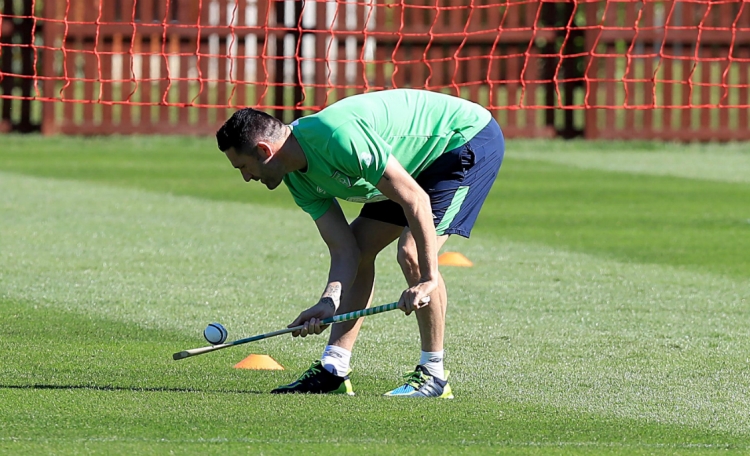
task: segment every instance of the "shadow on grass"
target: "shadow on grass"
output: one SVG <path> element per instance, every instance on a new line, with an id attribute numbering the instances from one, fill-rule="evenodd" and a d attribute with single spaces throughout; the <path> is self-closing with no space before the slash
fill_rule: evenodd
<path id="1" fill-rule="evenodd" d="M 128 387 L 124 386 L 102 385 L 59 385 L 43 384 L 21 385 L 10 385 L 0 384 L 0 389 L 12 389 L 51 390 L 86 390 L 109 391 L 153 392 L 197 393 L 217 393 L 240 394 L 266 394 L 262 391 L 244 390 L 214 390 L 190 388 L 149 387 L 138 387 L 134 386 Z"/>

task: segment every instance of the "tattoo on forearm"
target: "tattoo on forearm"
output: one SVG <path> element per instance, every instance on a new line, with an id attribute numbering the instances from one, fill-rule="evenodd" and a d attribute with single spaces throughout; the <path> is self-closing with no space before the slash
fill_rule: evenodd
<path id="1" fill-rule="evenodd" d="M 323 297 L 327 297 L 340 296 L 341 290 L 341 285 L 338 283 L 331 283 L 333 284 L 329 284 L 325 291 L 323 295 Z"/>
<path id="2" fill-rule="evenodd" d="M 341 289 L 342 289 L 341 285 L 337 283 L 333 283 L 328 286 L 322 296 L 320 301 L 325 301 L 336 310 L 340 303 Z"/>

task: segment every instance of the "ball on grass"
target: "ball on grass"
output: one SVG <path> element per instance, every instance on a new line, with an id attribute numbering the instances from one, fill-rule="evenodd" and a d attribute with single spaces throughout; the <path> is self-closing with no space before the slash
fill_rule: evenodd
<path id="1" fill-rule="evenodd" d="M 223 344 L 226 341 L 228 334 L 227 330 L 219 323 L 210 323 L 204 331 L 204 336 L 207 341 L 213 345 Z"/>

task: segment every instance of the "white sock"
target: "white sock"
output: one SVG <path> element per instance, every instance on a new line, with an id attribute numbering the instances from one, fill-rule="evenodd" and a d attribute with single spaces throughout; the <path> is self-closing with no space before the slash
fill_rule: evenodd
<path id="1" fill-rule="evenodd" d="M 332 345 L 327 345 L 321 358 L 321 363 L 324 368 L 331 373 L 338 376 L 343 377 L 348 375 L 351 356 L 351 352 L 350 351 L 340 347 Z"/>
<path id="2" fill-rule="evenodd" d="M 445 379 L 445 375 L 443 362 L 444 356 L 444 350 L 431 352 L 421 351 L 420 362 L 418 363 L 422 366 L 433 376 L 443 380 Z"/>

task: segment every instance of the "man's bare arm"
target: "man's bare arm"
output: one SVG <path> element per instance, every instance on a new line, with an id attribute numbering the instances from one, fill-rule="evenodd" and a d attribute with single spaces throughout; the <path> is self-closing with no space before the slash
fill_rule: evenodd
<path id="1" fill-rule="evenodd" d="M 430 200 L 426 193 L 393 156 L 388 159 L 385 171 L 377 186 L 381 193 L 402 207 L 417 246 L 420 275 L 420 282 L 415 286 L 405 291 L 398 306 L 408 313 L 424 305 L 423 300 L 438 287 L 437 239 Z"/>
<path id="2" fill-rule="evenodd" d="M 320 334 L 327 326 L 320 326 L 320 320 L 333 316 L 340 304 L 342 294 L 348 291 L 356 277 L 359 261 L 359 248 L 353 234 L 339 205 L 335 202 L 324 215 L 316 220 L 316 225 L 322 238 L 328 247 L 330 255 L 330 266 L 327 284 L 318 303 L 302 312 L 289 326 L 306 325 L 301 331 L 292 333 L 295 337 L 299 335 L 303 337 L 311 333 Z"/>

